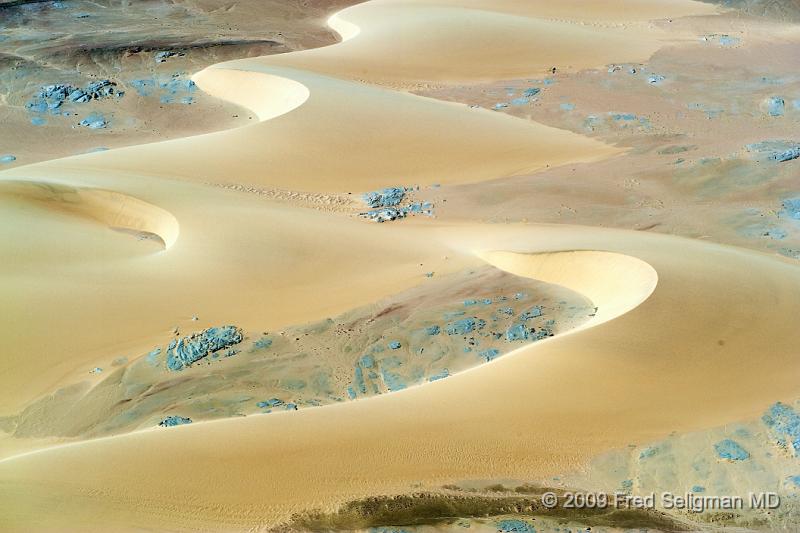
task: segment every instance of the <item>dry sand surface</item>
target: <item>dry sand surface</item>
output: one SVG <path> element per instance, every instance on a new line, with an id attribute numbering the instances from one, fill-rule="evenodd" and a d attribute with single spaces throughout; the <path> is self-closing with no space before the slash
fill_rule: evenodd
<path id="1" fill-rule="evenodd" d="M 653 199 L 607 221 L 584 218 L 573 206 L 624 204 L 635 194 L 658 151 L 625 130 L 594 132 L 535 106 L 525 117 L 485 101 L 498 94 L 562 83 L 590 94 L 592 70 L 656 59 L 669 66 L 696 47 L 699 28 L 736 23 L 714 5 L 682 0 L 565 1 L 373 0 L 338 11 L 328 22 L 343 42 L 313 49 L 228 61 L 204 68 L 190 76 L 203 93 L 254 115 L 254 120 L 211 123 L 198 135 L 13 167 L 0 173 L 0 329 L 5 344 L 0 361 L 0 528 L 12 530 L 232 530 L 270 528 L 312 508 L 329 510 L 356 498 L 438 488 L 471 480 L 524 480 L 543 484 L 564 473 L 585 472 L 600 454 L 757 417 L 777 401 L 791 402 L 799 396 L 796 317 L 800 300 L 800 268 L 793 258 L 701 239 L 647 232 Z M 177 414 L 181 398 L 152 411 L 126 412 L 131 431 L 102 433 L 92 425 L 70 432 L 52 430 L 65 411 L 40 410 L 41 400 L 73 402 L 70 390 L 93 400 L 80 408 L 100 415 L 136 397 L 136 402 L 207 377 L 213 367 L 243 386 L 233 391 L 254 404 L 243 353 L 187 371 L 159 384 L 114 385 L 155 347 L 207 327 L 234 324 L 251 340 L 333 317 L 390 297 L 404 303 L 375 312 L 362 333 L 394 351 L 398 368 L 423 356 L 369 328 L 380 317 L 412 304 L 428 279 L 459 280 L 480 269 L 505 272 L 489 279 L 558 285 L 576 296 L 552 315 L 570 326 L 518 345 L 507 330 L 508 354 L 480 352 L 487 361 L 442 379 L 419 374 L 406 389 L 382 368 L 383 390 L 361 395 L 346 368 L 329 377 L 338 389 L 316 407 L 261 414 L 240 411 L 173 428 L 153 427 L 151 417 Z M 360 217 L 362 193 L 397 185 L 422 206 L 418 215 L 380 224 Z M 662 178 L 652 188 L 675 203 L 695 201 L 698 170 L 673 182 Z M 591 104 L 620 115 L 613 87 L 602 86 L 609 94 Z M 775 23 L 787 48 L 798 38 L 792 27 Z M 693 144 L 670 131 L 658 140 L 673 147 Z M 606 188 L 608 177 L 637 180 L 635 187 Z M 707 201 L 715 215 L 740 204 Z M 758 20 L 756 37 L 765 39 L 773 22 Z M 696 145 L 712 146 L 693 122 Z M 630 105 L 644 105 L 648 97 L 631 91 Z M 462 308 L 480 305 L 465 288 Z M 648 91 L 672 80 L 655 79 L 642 85 Z M 579 297 L 597 309 L 584 318 Z M 508 296 L 485 300 L 500 311 Z M 773 186 L 772 193 L 788 196 L 791 186 Z M 356 361 L 356 377 L 374 366 Z M 430 199 L 439 216 L 424 217 Z M 672 159 L 696 148 L 666 151 Z M 370 353 L 387 365 L 383 347 Z M 661 99 L 667 117 L 675 99 Z M 470 340 L 461 356 L 475 358 Z M 550 187 L 532 195 L 525 187 Z"/>

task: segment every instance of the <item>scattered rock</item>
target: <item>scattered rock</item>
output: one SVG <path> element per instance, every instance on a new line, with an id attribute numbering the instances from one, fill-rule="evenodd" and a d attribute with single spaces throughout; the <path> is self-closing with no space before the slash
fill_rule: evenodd
<path id="1" fill-rule="evenodd" d="M 211 327 L 199 333 L 176 340 L 171 341 L 167 350 L 167 367 L 173 371 L 180 371 L 210 354 L 232 346 L 241 342 L 243 338 L 242 331 L 234 326 Z M 228 356 L 236 353 L 228 352 Z"/>
<path id="2" fill-rule="evenodd" d="M 640 452 L 639 456 L 639 460 L 648 459 L 654 457 L 658 452 L 658 448 L 654 446 L 651 446 L 646 448 Z"/>
<path id="3" fill-rule="evenodd" d="M 167 59 L 174 57 L 181 57 L 185 56 L 185 53 L 178 51 L 167 50 L 165 51 L 159 51 L 154 54 L 154 59 L 156 63 L 163 63 L 167 61 Z"/>
<path id="4" fill-rule="evenodd" d="M 268 348 L 273 344 L 272 340 L 266 337 L 265 337 L 255 341 L 253 345 L 255 349 L 264 349 Z"/>
<path id="5" fill-rule="evenodd" d="M 800 416 L 791 406 L 778 402 L 770 407 L 766 413 L 762 416 L 762 420 L 771 430 L 776 438 L 776 443 L 781 447 L 793 452 L 794 456 L 800 454 Z"/>
<path id="6" fill-rule="evenodd" d="M 169 416 L 162 420 L 159 424 L 159 426 L 164 427 L 170 427 L 188 424 L 192 423 L 191 419 L 187 417 L 175 416 Z"/>
<path id="7" fill-rule="evenodd" d="M 796 220 L 800 220 L 800 198 L 793 198 L 791 199 L 787 199 L 782 202 L 783 210 L 781 214 L 788 217 Z"/>
<path id="8" fill-rule="evenodd" d="M 380 223 L 397 220 L 405 217 L 407 213 L 403 209 L 387 208 L 370 211 L 360 214 L 361 217 Z"/>
<path id="9" fill-rule="evenodd" d="M 91 113 L 91 114 L 78 123 L 80 126 L 87 127 L 91 129 L 100 129 L 108 127 L 108 122 L 102 114 L 96 113 Z"/>
<path id="10" fill-rule="evenodd" d="M 727 34 L 711 34 L 702 37 L 701 40 L 705 42 L 713 43 L 714 42 L 724 47 L 729 47 L 738 45 L 740 43 L 740 39 L 736 37 L 733 37 Z"/>
<path id="11" fill-rule="evenodd" d="M 430 336 L 432 336 L 439 335 L 441 330 L 439 326 L 437 325 L 433 325 L 426 328 L 426 333 Z"/>
<path id="12" fill-rule="evenodd" d="M 496 527 L 497 531 L 501 533 L 536 533 L 536 529 L 531 525 L 523 520 L 513 519 L 505 519 L 497 522 Z"/>
<path id="13" fill-rule="evenodd" d="M 358 214 L 363 218 L 366 218 L 379 223 L 401 219 L 411 214 L 421 214 L 432 215 L 433 205 L 429 202 L 421 202 L 415 203 L 405 206 L 400 206 L 401 202 L 407 198 L 406 192 L 412 191 L 413 188 L 391 187 L 376 191 L 368 192 L 363 194 L 362 199 L 367 205 L 376 209 Z M 432 277 L 432 272 L 429 277 Z"/>
<path id="14" fill-rule="evenodd" d="M 482 329 L 486 324 L 483 319 L 476 320 L 476 319 L 470 317 L 450 323 L 446 326 L 445 330 L 448 335 L 465 335 L 477 329 Z"/>
<path id="15" fill-rule="evenodd" d="M 750 458 L 750 454 L 739 444 L 731 439 L 724 439 L 713 446 L 719 458 L 734 461 L 742 461 Z"/>
<path id="16" fill-rule="evenodd" d="M 779 97 L 769 97 L 763 103 L 767 113 L 769 116 L 776 117 L 783 116 L 785 111 L 785 102 L 783 98 Z"/>
<path id="17" fill-rule="evenodd" d="M 784 162 L 800 158 L 800 143 L 783 140 L 770 140 L 747 145 L 746 148 L 749 152 L 756 154 L 756 158 L 780 162 Z"/>
<path id="18" fill-rule="evenodd" d="M 533 319 L 542 316 L 543 312 L 541 306 L 537 306 L 525 312 L 520 315 L 520 320 L 525 321 Z"/>
<path id="19" fill-rule="evenodd" d="M 390 187 L 379 191 L 367 192 L 362 196 L 363 200 L 368 206 L 373 208 L 386 207 L 393 207 L 399 205 L 402 201 L 405 195 L 405 189 L 401 187 Z"/>
<path id="20" fill-rule="evenodd" d="M 401 207 L 391 207 L 383 208 L 362 213 L 358 216 L 380 223 L 391 221 L 404 218 L 411 214 L 424 214 L 429 216 L 433 215 L 432 206 L 429 202 L 423 202 Z"/>
<path id="21" fill-rule="evenodd" d="M 487 362 L 491 361 L 500 355 L 500 350 L 493 348 L 482 351 L 478 355 Z"/>
<path id="22" fill-rule="evenodd" d="M 283 401 L 277 398 L 272 398 L 265 401 L 261 401 L 256 404 L 259 408 L 268 408 L 277 407 L 283 405 L 284 403 Z"/>
<path id="23" fill-rule="evenodd" d="M 92 100 L 99 100 L 114 96 L 123 97 L 125 92 L 116 90 L 117 84 L 110 80 L 106 79 L 91 82 L 83 89 L 67 84 L 54 84 L 43 86 L 40 90 L 26 106 L 30 111 L 43 113 L 49 110 L 53 112 L 59 108 L 67 101 L 74 103 L 86 103 Z"/>
<path id="24" fill-rule="evenodd" d="M 516 324 L 507 329 L 506 334 L 506 340 L 510 342 L 527 340 L 529 337 L 529 331 L 524 324 Z"/>

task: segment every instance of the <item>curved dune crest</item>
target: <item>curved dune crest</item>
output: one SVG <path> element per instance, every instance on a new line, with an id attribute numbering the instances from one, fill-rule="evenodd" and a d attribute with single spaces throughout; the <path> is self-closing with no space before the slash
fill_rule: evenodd
<path id="1" fill-rule="evenodd" d="M 598 309 L 596 315 L 579 329 L 593 326 L 613 319 L 635 308 L 647 299 L 655 290 L 658 280 L 657 272 L 647 263 L 630 255 L 600 251 L 569 251 L 529 254 L 493 251 L 478 254 L 488 263 L 513 274 L 567 287 L 589 298 Z"/>
<path id="2" fill-rule="evenodd" d="M 309 91 L 306 86 L 289 78 L 260 73 L 214 67 L 209 67 L 193 75 L 192 80 L 206 92 L 211 95 L 246 108 L 255 112 L 261 122 L 269 120 L 289 112 L 303 105 L 309 97 Z"/>
<path id="3" fill-rule="evenodd" d="M 179 233 L 179 224 L 175 217 L 170 213 L 158 207 L 128 195 L 112 191 L 90 189 L 78 192 L 82 199 L 87 212 L 110 227 L 150 233 L 159 236 L 168 250 L 177 240 Z"/>
<path id="4" fill-rule="evenodd" d="M 347 41 L 357 36 L 360 32 L 360 28 L 356 25 L 344 19 L 338 13 L 330 16 L 327 22 L 328 26 L 339 34 L 342 41 Z"/>
<path id="5" fill-rule="evenodd" d="M 51 183 L 38 181 L 0 181 L 0 196 L 5 195 L 26 202 L 34 203 L 47 210 L 54 210 L 97 221 L 111 228 L 148 233 L 159 237 L 167 250 L 176 242 L 179 232 L 178 220 L 169 212 L 159 207 L 129 195 L 113 191 L 84 187 L 75 187 L 59 183 Z"/>

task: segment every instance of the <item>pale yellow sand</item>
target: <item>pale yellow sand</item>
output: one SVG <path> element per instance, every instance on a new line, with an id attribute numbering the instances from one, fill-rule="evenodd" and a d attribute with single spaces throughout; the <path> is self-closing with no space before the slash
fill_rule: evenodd
<path id="1" fill-rule="evenodd" d="M 568 162 L 591 161 L 620 152 L 616 149 L 565 131 L 520 121 L 491 111 L 438 101 L 298 71 L 263 67 L 260 63 L 236 62 L 236 70 L 213 68 L 194 76 L 200 87 L 253 109 L 264 122 L 236 130 L 45 163 L 43 168 L 57 168 L 60 173 L 90 173 L 109 180 L 109 168 L 121 173 L 182 179 L 205 183 L 247 184 L 304 191 L 345 192 L 357 193 L 383 186 L 467 182 L 523 173 Z"/>
<path id="2" fill-rule="evenodd" d="M 711 5 L 685 0 L 606 0 L 602 2 L 586 2 L 582 0 L 562 0 L 555 2 L 548 0 L 529 0 L 522 2 L 514 0 L 436 0 L 435 5 L 481 10 L 488 10 L 535 18 L 574 22 L 580 24 L 596 24 L 620 26 L 636 22 L 644 22 L 656 19 L 669 19 L 679 16 L 701 15 L 715 13 L 718 9 Z M 403 4 L 416 5 L 432 4 L 429 0 L 402 0 Z M 383 4 L 397 4 L 401 3 L 395 0 L 391 2 L 384 0 Z"/>
<path id="3" fill-rule="evenodd" d="M 191 138 L 74 157 L 7 171 L 9 179 L 117 192 L 167 213 L 170 228 L 153 232 L 172 245 L 165 255 L 83 218 L 48 223 L 49 217 L 65 215 L 54 200 L 48 213 L 3 211 L 7 232 L 24 220 L 26 239 L 6 238 L 3 245 L 8 256 L 29 257 L 26 261 L 5 262 L 1 267 L 3 289 L 12 297 L 3 302 L 3 332 L 17 348 L 10 356 L 9 372 L 3 373 L 0 412 L 10 413 L 62 382 L 72 382 L 111 354 L 133 356 L 148 351 L 176 326 L 192 329 L 221 322 L 267 329 L 324 317 L 408 286 L 424 272 L 440 268 L 443 254 L 433 246 L 383 237 L 387 229 L 270 206 L 256 199 L 170 181 L 174 179 L 213 184 L 248 185 L 291 190 L 354 193 L 385 186 L 478 181 L 517 174 L 564 163 L 588 162 L 620 152 L 616 149 L 581 136 L 464 105 L 441 102 L 308 72 L 270 66 L 260 60 L 244 60 L 205 70 L 194 77 L 203 89 L 252 109 L 261 121 L 247 127 Z M 19 195 L 14 189 L 0 194 L 0 201 L 31 200 L 31 194 Z M 358 64 L 350 49 L 341 50 L 342 61 Z M 432 69 L 446 62 L 429 55 Z M 191 316 L 202 317 L 200 323 L 188 323 Z M 362 34 L 347 43 L 361 42 Z"/>
<path id="4" fill-rule="evenodd" d="M 536 478 L 581 465 L 582 458 L 609 448 L 753 415 L 773 400 L 798 394 L 795 375 L 800 366 L 794 351 L 798 338 L 790 326 L 800 295 L 800 268 L 759 254 L 700 242 L 641 233 L 566 227 L 533 226 L 497 230 L 483 239 L 474 239 L 474 227 L 455 227 L 440 231 L 440 240 L 479 250 L 513 250 L 518 253 L 482 253 L 489 260 L 514 272 L 551 280 L 586 291 L 604 312 L 581 330 L 521 349 L 497 361 L 442 381 L 390 395 L 318 409 L 187 426 L 169 431 L 151 431 L 60 448 L 1 463 L 3 513 L 23 523 L 27 519 L 26 500 L 44 507 L 36 513 L 49 525 L 64 520 L 97 525 L 129 520 L 138 525 L 190 525 L 196 521 L 232 525 L 271 523 L 297 510 L 384 491 L 409 489 L 413 482 L 431 486 L 454 479 L 520 477 Z M 631 256 L 592 252 L 577 252 L 539 257 L 520 253 L 554 250 L 606 250 Z M 174 497 L 190 486 L 191 501 Z M 764 274 L 753 281 L 753 270 Z"/>
<path id="5" fill-rule="evenodd" d="M 350 7 L 337 14 L 335 24 L 345 23 L 345 37 L 354 37 L 341 44 L 296 53 L 251 60 L 262 64 L 295 67 L 333 75 L 387 84 L 448 83 L 470 80 L 489 80 L 546 76 L 551 68 L 572 69 L 602 66 L 613 61 L 642 61 L 667 42 L 695 37 L 691 34 L 669 34 L 648 21 L 673 16 L 717 13 L 715 6 L 689 1 L 651 2 L 626 0 L 613 2 L 563 2 L 475 1 L 379 0 Z M 240 62 L 221 63 L 226 66 Z"/>
<path id="6" fill-rule="evenodd" d="M 580 330 L 533 345 L 464 374 L 399 393 L 317 409 L 201 424 L 62 446 L 0 461 L 0 525 L 54 529 L 65 524 L 88 529 L 268 526 L 296 511 L 366 495 L 467 478 L 538 478 L 584 464 L 589 457 L 611 448 L 750 416 L 778 398 L 797 396 L 797 331 L 789 325 L 799 309 L 800 270 L 792 264 L 747 251 L 670 237 L 580 227 L 451 225 L 434 222 L 376 225 L 334 214 L 278 205 L 265 199 L 203 184 L 219 183 L 345 193 L 398 184 L 456 183 L 490 179 L 568 162 L 591 161 L 618 153 L 616 149 L 564 132 L 460 105 L 441 103 L 352 81 L 363 77 L 392 84 L 532 75 L 553 64 L 581 67 L 646 57 L 666 41 L 646 19 L 713 12 L 708 6 L 690 2 L 618 2 L 613 10 L 591 10 L 582 18 L 577 3 L 502 4 L 489 14 L 489 3 L 373 2 L 339 14 L 334 25 L 352 39 L 318 51 L 227 63 L 196 75 L 202 88 L 252 109 L 263 122 L 232 131 L 22 167 L 0 174 L 0 255 L 15 258 L 0 264 L 0 328 L 6 345 L 0 375 L 0 413 L 11 413 L 43 393 L 84 377 L 99 360 L 115 355 L 143 353 L 179 325 L 183 331 L 221 322 L 266 329 L 328 316 L 417 283 L 422 274 L 489 262 L 515 273 L 562 284 L 589 296 L 600 309 L 595 319 Z M 141 241 L 109 227 L 157 234 L 164 243 Z M 395 50 L 398 61 L 390 70 L 383 58 Z"/>
<path id="7" fill-rule="evenodd" d="M 177 220 L 178 228 L 168 223 L 160 235 L 170 243 L 173 230 L 180 236 L 165 252 L 154 244 L 108 229 L 104 221 L 73 214 L 56 198 L 46 201 L 6 194 L 0 186 L 4 256 L 17 259 L 0 265 L 2 293 L 10 296 L 0 300 L 1 328 L 6 339 L 15 349 L 4 353 L 0 407 L 8 414 L 64 381 L 88 378 L 90 368 L 119 356 L 137 357 L 168 339 L 175 325 L 186 333 L 209 325 L 231 323 L 261 331 L 327 317 L 418 283 L 429 269 L 443 272 L 463 266 L 465 261 L 446 261 L 438 243 L 420 238 L 420 232 L 407 232 L 304 209 L 282 207 L 253 196 L 212 188 L 140 177 L 126 179 L 118 176 L 113 181 L 115 188 L 154 205 L 169 205 L 168 221 Z M 103 177 L 90 179 L 87 171 L 81 185 L 101 186 Z M 156 216 L 147 220 L 147 228 L 163 221 Z M 14 172 L 31 174 L 45 171 L 31 168 Z M 16 182 L 13 190 L 25 189 Z M 191 323 L 193 314 L 202 320 Z"/>

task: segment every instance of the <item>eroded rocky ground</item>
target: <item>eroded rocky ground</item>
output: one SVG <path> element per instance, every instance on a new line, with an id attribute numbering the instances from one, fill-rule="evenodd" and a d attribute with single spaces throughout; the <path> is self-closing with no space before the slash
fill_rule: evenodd
<path id="1" fill-rule="evenodd" d="M 418 287 L 318 323 L 293 326 L 281 331 L 242 331 L 231 325 L 194 332 L 178 329 L 158 347 L 132 360 L 110 354 L 107 366 L 88 369 L 86 373 L 107 375 L 98 383 L 80 382 L 43 397 L 16 416 L 1 419 L 4 428 L 16 438 L 89 438 L 153 427 L 166 420 L 166 425 L 313 407 L 393 392 L 443 378 L 497 358 L 520 346 L 541 340 L 581 325 L 596 313 L 592 303 L 582 296 L 564 288 L 517 277 L 489 266 L 444 277 L 430 271 Z"/>
<path id="2" fill-rule="evenodd" d="M 437 204 L 438 217 L 463 219 L 475 217 L 492 222 L 543 222 L 580 224 L 661 232 L 739 245 L 791 258 L 800 258 L 800 226 L 796 200 L 800 195 L 800 137 L 796 134 L 800 118 L 800 64 L 794 43 L 773 41 L 773 32 L 793 31 L 792 26 L 735 12 L 720 17 L 694 17 L 661 24 L 684 24 L 696 32 L 696 40 L 659 50 L 646 64 L 610 64 L 603 68 L 578 72 L 543 73 L 540 78 L 424 91 L 425 95 L 481 107 L 588 135 L 626 149 L 626 154 L 598 163 L 565 166 L 528 176 L 513 177 L 478 186 L 466 185 L 445 190 L 447 202 Z M 502 207 L 491 198 L 503 198 Z"/>
<path id="3" fill-rule="evenodd" d="M 323 23 L 331 13 L 356 2 L 344 0 L 243 1 L 237 2 L 147 0 L 143 1 L 109 0 L 17 1 L 0 2 L 0 120 L 3 124 L 0 138 L 0 166 L 5 167 L 122 146 L 158 141 L 239 126 L 255 119 L 250 112 L 203 95 L 190 80 L 190 76 L 208 65 L 235 58 L 266 55 L 322 46 L 336 42 L 337 36 Z M 78 101 L 64 99 L 56 107 L 52 98 L 42 107 L 40 93 L 55 84 L 81 88 L 106 80 L 114 85 L 116 97 Z"/>

